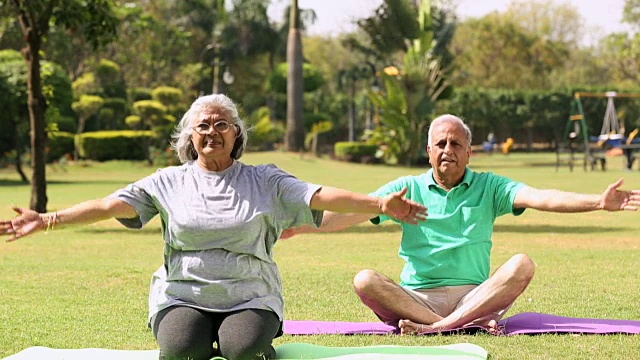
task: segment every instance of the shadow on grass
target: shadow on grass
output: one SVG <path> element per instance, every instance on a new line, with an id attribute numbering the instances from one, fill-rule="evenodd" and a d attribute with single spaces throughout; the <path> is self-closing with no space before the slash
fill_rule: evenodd
<path id="1" fill-rule="evenodd" d="M 620 227 L 587 226 L 564 226 L 542 225 L 494 225 L 494 232 L 530 233 L 553 233 L 576 234 L 608 233 L 615 231 L 623 231 L 628 230 L 628 228 Z"/>
<path id="2" fill-rule="evenodd" d="M 19 180 L 12 180 L 4 179 L 0 179 L 0 186 L 19 186 L 21 185 L 26 186 L 30 186 L 30 183 L 26 182 L 23 182 Z"/>
<path id="3" fill-rule="evenodd" d="M 469 168 L 470 168 L 476 171 L 480 170 L 489 171 L 495 171 L 496 169 L 507 168 L 538 168 L 542 167 L 551 168 L 555 168 L 555 162 L 536 162 L 532 163 L 512 162 L 514 163 L 509 163 L 483 164 L 470 164 Z"/>
<path id="4" fill-rule="evenodd" d="M 494 232 L 519 233 L 552 233 L 575 234 L 609 233 L 609 232 L 622 231 L 628 231 L 633 229 L 622 227 L 587 226 L 573 226 L 533 225 L 494 225 Z M 333 232 L 334 233 L 353 233 L 357 234 L 376 233 L 401 233 L 401 230 L 399 226 L 357 226 Z"/>
<path id="5" fill-rule="evenodd" d="M 109 180 L 82 180 L 78 181 L 58 180 L 54 180 L 52 181 L 47 181 L 47 185 L 112 185 L 125 186 L 132 182 L 129 181 Z M 19 180 L 0 179 L 0 186 L 31 186 L 31 184 L 27 182 L 23 182 Z"/>
<path id="6" fill-rule="evenodd" d="M 54 181 L 47 181 L 47 185 L 96 185 L 100 184 L 109 185 L 116 185 L 125 186 L 130 183 L 130 181 L 112 180 L 93 180 L 71 181 L 61 181 L 58 180 Z"/>
<path id="7" fill-rule="evenodd" d="M 139 234 L 161 234 L 161 229 L 158 227 L 147 227 L 140 229 L 129 229 L 124 227 L 120 228 L 103 228 L 99 229 L 91 228 L 80 228 L 76 229 L 76 232 L 92 234 L 108 234 L 112 233 L 114 234 L 127 233 L 132 235 Z"/>
<path id="8" fill-rule="evenodd" d="M 357 226 L 333 232 L 331 233 L 360 233 L 364 234 L 365 233 L 401 233 L 401 228 L 398 226 L 377 226 L 371 225 L 369 226 Z"/>

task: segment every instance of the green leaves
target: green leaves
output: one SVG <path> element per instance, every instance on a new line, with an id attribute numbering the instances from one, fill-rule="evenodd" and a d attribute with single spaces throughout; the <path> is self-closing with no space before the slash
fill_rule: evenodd
<path id="1" fill-rule="evenodd" d="M 376 129 L 372 133 L 374 141 L 384 142 L 386 147 L 382 155 L 388 160 L 395 159 L 402 164 L 409 165 L 418 157 L 423 146 L 426 128 L 433 114 L 435 103 L 444 90 L 449 86 L 449 82 L 444 78 L 445 73 L 438 60 L 431 58 L 428 52 L 423 53 L 413 52 L 405 56 L 405 66 L 403 72 L 386 71 L 382 76 L 385 87 L 385 93 L 371 93 L 371 100 L 379 107 L 382 126 Z"/>

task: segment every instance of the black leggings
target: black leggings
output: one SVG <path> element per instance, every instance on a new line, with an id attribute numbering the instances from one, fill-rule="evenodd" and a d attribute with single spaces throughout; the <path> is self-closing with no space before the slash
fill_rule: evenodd
<path id="1" fill-rule="evenodd" d="M 276 336 L 280 335 L 281 323 L 276 314 L 270 311 L 264 310 L 251 309 L 228 313 L 214 313 L 184 306 L 175 306 L 160 311 L 153 320 L 153 333 L 160 349 L 160 360 L 208 360 L 215 356 L 221 356 L 229 360 L 262 359 L 275 359 L 275 351 L 272 345 L 272 341 Z M 217 350 L 212 346 L 217 342 Z"/>

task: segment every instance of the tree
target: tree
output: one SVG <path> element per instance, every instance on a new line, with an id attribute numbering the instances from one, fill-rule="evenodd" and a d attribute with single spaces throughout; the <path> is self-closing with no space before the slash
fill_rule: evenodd
<path id="1" fill-rule="evenodd" d="M 629 24 L 639 30 L 640 30 L 640 0 L 625 0 L 625 3 L 623 13 L 623 21 Z"/>
<path id="2" fill-rule="evenodd" d="M 626 81 L 632 86 L 640 81 L 640 33 L 634 35 L 630 35 L 625 33 L 610 34 L 603 40 L 603 44 L 606 54 L 606 61 L 612 69 L 616 80 L 621 82 Z"/>
<path id="3" fill-rule="evenodd" d="M 22 52 L 28 67 L 28 103 L 31 133 L 31 163 L 33 171 L 31 187 L 31 194 L 30 207 L 33 211 L 46 212 L 47 199 L 46 190 L 45 157 L 46 142 L 47 138 L 45 130 L 45 115 L 47 104 L 43 92 L 40 63 L 42 46 L 52 25 L 75 29 L 77 33 L 85 36 L 95 48 L 113 39 L 115 32 L 116 19 L 113 12 L 113 2 L 109 0 L 96 0 L 89 2 L 77 0 L 67 0 L 63 1 L 55 0 L 12 0 L 13 10 L 19 21 L 24 37 L 25 42 Z"/>
<path id="4" fill-rule="evenodd" d="M 21 71 L 24 66 L 22 59 L 14 60 L 6 56 L 6 52 L 14 52 L 11 50 L 2 50 L 0 53 L 0 91 L 3 95 L 0 99 L 0 104 L 4 117 L 3 121 L 0 121 L 0 153 L 7 154 L 11 151 L 15 151 L 14 164 L 17 171 L 23 183 L 28 183 L 29 181 L 22 168 L 23 134 L 24 132 L 22 128 L 26 128 L 26 111 L 19 105 L 21 96 L 25 90 L 18 84 L 23 77 Z"/>
<path id="5" fill-rule="evenodd" d="M 509 17 L 499 13 L 493 13 L 478 19 L 470 19 L 459 25 L 450 47 L 456 59 L 456 78 L 460 86 L 472 86 L 513 89 L 522 88 L 541 89 L 550 87 L 550 80 L 549 75 L 556 69 L 562 68 L 569 52 L 566 47 L 560 43 L 548 41 L 533 33 L 529 32 L 519 24 L 512 21 Z"/>
<path id="6" fill-rule="evenodd" d="M 447 69 L 442 67 L 442 56 L 438 56 L 434 51 L 435 45 L 448 41 L 451 37 L 444 33 L 434 33 L 431 21 L 431 5 L 429 1 L 423 0 L 418 11 L 419 29 L 414 40 L 405 53 L 403 68 L 399 70 L 394 68 L 385 70 L 382 75 L 386 91 L 382 93 L 371 93 L 371 99 L 380 109 L 380 115 L 383 125 L 372 131 L 370 140 L 386 146 L 385 156 L 387 161 L 394 158 L 403 165 L 412 165 L 417 158 L 420 152 L 424 147 L 424 136 L 437 101 L 449 86 L 450 82 L 447 78 Z"/>
<path id="7" fill-rule="evenodd" d="M 182 23 L 174 24 L 184 17 L 179 5 L 195 3 L 197 1 L 126 1 L 127 5 L 118 9 L 118 16 L 120 20 L 117 27 L 118 39 L 104 47 L 96 54 L 97 58 L 109 59 L 118 65 L 121 71 L 121 76 L 129 87 L 140 87 L 151 88 L 165 84 L 177 84 L 184 86 L 184 90 L 191 90 L 197 83 L 184 81 L 180 74 L 184 66 L 190 62 L 199 63 L 199 55 L 205 41 L 209 41 L 198 31 L 191 27 L 185 28 Z M 211 17 L 209 12 L 201 11 L 201 17 Z"/>
<path id="8" fill-rule="evenodd" d="M 7 106 L 1 107 L 5 116 L 10 120 L 7 125 L 14 124 L 10 128 L 14 130 L 7 135 L 11 137 L 9 142 L 0 141 L 0 152 L 15 150 L 15 166 L 23 181 L 29 182 L 22 169 L 22 155 L 29 142 L 29 111 L 27 103 L 28 85 L 28 69 L 23 57 L 17 50 L 0 50 L 0 75 L 5 77 L 9 87 L 8 91 L 2 93 L 8 102 Z M 71 109 L 72 95 L 72 89 L 70 81 L 65 71 L 58 65 L 44 60 L 41 65 L 42 83 L 45 100 L 48 105 L 46 113 L 47 122 L 46 127 L 50 129 L 56 129 L 65 119 L 69 119 L 74 115 Z M 8 149 L 4 146 L 10 145 Z"/>
<path id="9" fill-rule="evenodd" d="M 287 46 L 287 61 L 288 65 L 287 88 L 287 119 L 286 124 L 285 147 L 286 151 L 299 151 L 304 149 L 304 142 L 305 138 L 303 124 L 303 58 L 301 37 L 298 4 L 298 0 L 292 0 L 292 4 L 290 12 L 290 25 Z"/>
<path id="10" fill-rule="evenodd" d="M 104 101 L 101 97 L 92 95 L 82 95 L 78 101 L 72 104 L 72 108 L 78 116 L 77 135 L 81 135 L 84 130 L 85 124 L 87 119 L 95 114 L 103 107 Z M 76 148 L 74 154 L 74 159 L 78 161 L 79 150 L 76 143 Z"/>
<path id="11" fill-rule="evenodd" d="M 566 3 L 562 3 L 558 4 L 551 0 L 512 0 L 505 14 L 513 22 L 518 24 L 528 33 L 536 35 L 544 40 L 562 44 L 571 48 L 578 47 L 584 33 L 584 19 L 580 14 L 576 6 Z"/>
<path id="12" fill-rule="evenodd" d="M 385 145 L 387 150 L 384 156 L 387 161 L 396 159 L 398 163 L 409 166 L 417 159 L 420 152 L 424 146 L 424 136 L 435 107 L 435 103 L 449 84 L 445 78 L 446 72 L 441 66 L 439 60 L 425 56 L 421 57 L 407 57 L 404 72 L 397 75 L 382 74 L 385 89 L 385 93 L 371 93 L 371 99 L 380 109 L 380 117 L 383 125 L 372 131 L 370 141 Z"/>
<path id="13" fill-rule="evenodd" d="M 366 55 L 373 56 L 379 59 L 385 60 L 398 52 L 406 53 L 408 50 L 412 41 L 420 36 L 420 29 L 415 10 L 411 3 L 407 0 L 384 0 L 384 2 L 377 8 L 372 16 L 358 21 L 357 25 L 367 36 L 368 43 L 362 43 L 353 37 L 347 39 L 349 46 L 362 52 Z"/>
<path id="14" fill-rule="evenodd" d="M 613 70 L 615 77 L 617 81 L 625 81 L 634 88 L 640 80 L 640 31 L 633 34 L 623 33 L 611 34 L 603 40 L 603 47 L 606 55 L 606 61 Z M 636 30 L 640 30 L 640 0 L 626 0 L 623 15 L 623 21 L 635 28 Z"/>

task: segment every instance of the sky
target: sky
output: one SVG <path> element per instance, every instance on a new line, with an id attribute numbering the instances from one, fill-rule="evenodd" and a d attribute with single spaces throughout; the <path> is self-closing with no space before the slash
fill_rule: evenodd
<path id="1" fill-rule="evenodd" d="M 383 0 L 298 0 L 299 8 L 310 8 L 315 11 L 318 18 L 315 24 L 310 27 L 308 33 L 312 35 L 335 35 L 342 32 L 347 32 L 354 29 L 353 20 L 370 16 L 375 8 L 381 4 Z M 569 3 L 575 6 L 584 18 L 588 32 L 586 42 L 591 37 L 599 38 L 613 32 L 625 31 L 629 28 L 621 22 L 624 5 L 624 0 L 552 0 L 560 4 Z M 494 11 L 504 11 L 508 6 L 511 0 L 453 0 L 457 8 L 458 17 L 462 20 L 469 17 L 480 17 Z M 270 17 L 277 21 L 281 20 L 283 12 L 291 0 L 274 0 L 268 10 Z"/>

